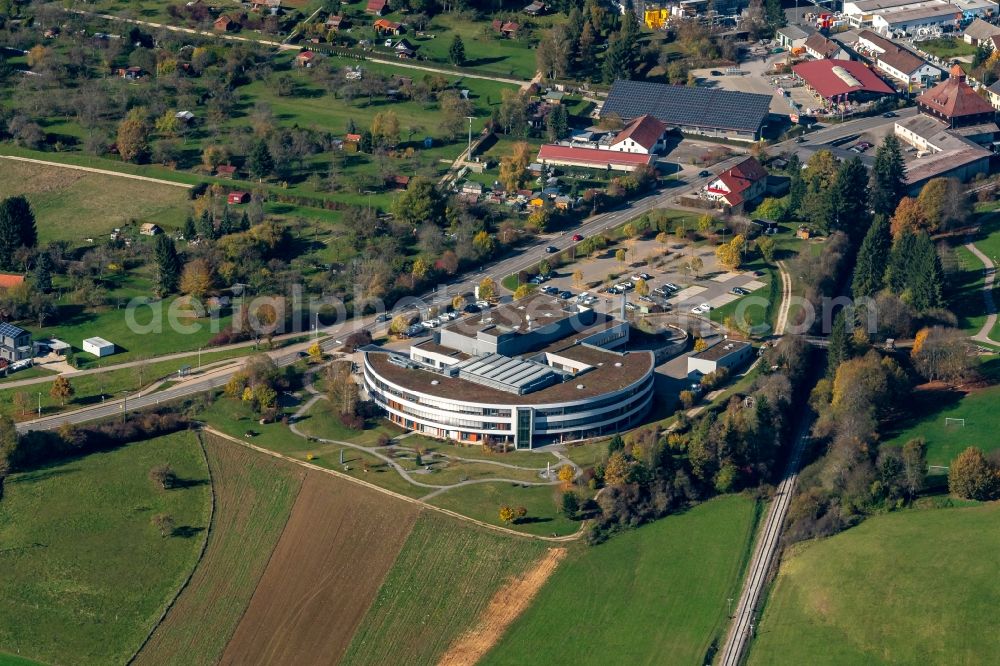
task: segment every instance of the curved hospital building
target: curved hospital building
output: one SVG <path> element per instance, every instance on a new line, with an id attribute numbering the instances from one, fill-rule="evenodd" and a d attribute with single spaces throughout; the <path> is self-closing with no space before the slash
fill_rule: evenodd
<path id="1" fill-rule="evenodd" d="M 505 444 L 524 449 L 559 441 L 583 439 L 618 432 L 638 423 L 646 415 L 653 398 L 653 353 L 646 351 L 621 351 L 628 340 L 629 323 L 545 294 L 536 293 L 514 302 L 454 321 L 435 332 L 432 338 L 413 344 L 406 352 L 370 347 L 364 349 L 364 383 L 369 396 L 395 424 L 430 436 L 474 443 Z"/>

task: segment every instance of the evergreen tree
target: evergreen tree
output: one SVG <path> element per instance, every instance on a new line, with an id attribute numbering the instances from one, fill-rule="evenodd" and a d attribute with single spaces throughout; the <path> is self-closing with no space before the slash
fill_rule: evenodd
<path id="1" fill-rule="evenodd" d="M 253 147 L 248 158 L 248 170 L 252 176 L 261 180 L 271 174 L 274 169 L 274 161 L 272 156 L 265 141 L 261 139 Z"/>
<path id="2" fill-rule="evenodd" d="M 921 232 L 915 239 L 913 260 L 909 264 L 907 288 L 910 304 L 920 313 L 943 305 L 942 293 L 943 275 L 940 258 L 934 245 L 927 233 Z"/>
<path id="3" fill-rule="evenodd" d="M 249 230 L 251 225 L 250 222 L 249 217 L 246 211 L 243 211 L 240 220 L 239 226 L 239 230 L 244 232 Z"/>
<path id="4" fill-rule="evenodd" d="M 38 256 L 32 275 L 32 281 L 35 288 L 43 293 L 47 293 L 51 291 L 52 287 L 51 268 L 52 269 L 51 261 L 47 253 L 43 252 Z"/>
<path id="5" fill-rule="evenodd" d="M 154 254 L 156 265 L 156 292 L 161 297 L 176 291 L 179 285 L 182 266 L 173 240 L 165 234 L 160 234 L 156 239 L 154 250 Z"/>
<path id="6" fill-rule="evenodd" d="M 633 74 L 632 67 L 632 51 L 630 45 L 618 32 L 610 36 L 602 68 L 603 82 L 610 83 L 620 79 L 631 79 Z"/>
<path id="7" fill-rule="evenodd" d="M 0 267 L 4 270 L 12 270 L 16 269 L 15 254 L 19 247 L 27 247 L 31 248 L 37 246 L 37 233 L 34 216 L 30 204 L 24 196 L 13 196 L 0 201 Z"/>
<path id="8" fill-rule="evenodd" d="M 781 4 L 781 0 L 766 0 L 765 7 L 767 22 L 770 27 L 775 30 L 786 25 L 786 16 Z"/>
<path id="9" fill-rule="evenodd" d="M 230 209 L 228 205 L 224 207 L 219 225 L 218 233 L 220 237 L 230 234 L 234 232 Z"/>
<path id="10" fill-rule="evenodd" d="M 827 351 L 827 376 L 832 378 L 840 364 L 851 357 L 850 337 L 851 333 L 848 326 L 844 308 L 838 311 L 833 321 Z"/>
<path id="11" fill-rule="evenodd" d="M 349 118 L 347 122 L 346 133 L 353 134 L 357 134 L 357 127 L 355 122 L 353 118 Z"/>
<path id="12" fill-rule="evenodd" d="M 186 218 L 183 230 L 183 234 L 185 239 L 189 241 L 195 238 L 197 234 L 195 224 L 193 219 L 190 215 Z"/>
<path id="13" fill-rule="evenodd" d="M 546 118 L 548 139 L 553 142 L 565 138 L 568 133 L 568 119 L 565 107 L 560 104 L 556 104 L 550 111 Z"/>
<path id="14" fill-rule="evenodd" d="M 456 32 L 449 49 L 449 57 L 451 62 L 456 65 L 463 65 L 466 58 L 464 44 L 460 36 Z"/>
<path id="15" fill-rule="evenodd" d="M 865 230 L 868 226 L 868 212 L 867 208 L 868 192 L 868 174 L 859 157 L 856 156 L 842 162 L 838 170 L 834 188 L 833 201 L 835 208 L 833 229 L 843 231 L 848 235 L 853 247 L 857 247 Z"/>
<path id="16" fill-rule="evenodd" d="M 889 220 L 883 216 L 877 215 L 865 236 L 858 253 L 852 285 L 852 292 L 855 300 L 867 297 L 872 297 L 882 289 L 884 283 L 891 246 L 891 238 Z"/>
<path id="17" fill-rule="evenodd" d="M 361 134 L 361 138 L 359 144 L 359 152 L 371 154 L 374 146 L 374 139 L 372 133 L 366 129 Z"/>
<path id="18" fill-rule="evenodd" d="M 211 240 L 215 238 L 215 227 L 213 218 L 211 213 L 209 210 L 205 210 L 200 217 L 197 226 L 198 235 L 207 240 Z"/>
<path id="19" fill-rule="evenodd" d="M 915 254 L 916 236 L 907 229 L 893 242 L 889 257 L 889 261 L 884 280 L 885 286 L 893 293 L 901 295 L 906 288 L 908 279 L 910 263 L 913 259 Z"/>
<path id="20" fill-rule="evenodd" d="M 883 141 L 877 150 L 874 164 L 871 174 L 869 201 L 873 214 L 891 217 L 897 205 L 906 193 L 905 176 L 905 168 L 899 142 L 895 135 L 889 134 Z"/>
<path id="21" fill-rule="evenodd" d="M 790 175 L 790 185 L 786 209 L 790 217 L 794 219 L 802 219 L 801 210 L 802 204 L 806 193 L 807 185 L 803 177 L 802 172 L 801 163 L 797 155 L 794 154 L 789 158 L 787 170 Z"/>

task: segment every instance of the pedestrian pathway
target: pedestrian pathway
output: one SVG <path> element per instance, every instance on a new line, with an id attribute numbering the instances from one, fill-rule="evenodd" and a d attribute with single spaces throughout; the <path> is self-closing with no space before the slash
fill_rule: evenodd
<path id="1" fill-rule="evenodd" d="M 987 316 L 983 326 L 976 334 L 970 337 L 975 341 L 990 344 L 997 344 L 998 341 L 991 339 L 990 334 L 997 322 L 997 310 L 993 295 L 996 267 L 993 261 L 984 253 L 978 249 L 974 243 L 968 241 L 964 246 L 983 263 L 985 276 L 983 290 L 983 294 Z"/>

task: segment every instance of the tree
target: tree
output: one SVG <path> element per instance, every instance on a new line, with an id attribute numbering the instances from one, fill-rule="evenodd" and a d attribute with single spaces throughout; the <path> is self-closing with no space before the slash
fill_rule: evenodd
<path id="1" fill-rule="evenodd" d="M 786 212 L 785 206 L 780 199 L 769 197 L 764 199 L 754 212 L 759 217 L 767 220 L 780 221 L 784 219 Z"/>
<path id="2" fill-rule="evenodd" d="M 472 242 L 478 256 L 482 258 L 487 258 L 491 256 L 495 250 L 496 242 L 492 235 L 485 230 L 480 230 L 473 238 Z"/>
<path id="3" fill-rule="evenodd" d="M 558 475 L 559 480 L 567 487 L 571 485 L 575 476 L 575 471 L 571 465 L 566 464 L 559 468 Z"/>
<path id="4" fill-rule="evenodd" d="M 460 36 L 456 32 L 449 48 L 449 58 L 452 64 L 459 65 L 464 65 L 466 57 L 464 44 Z"/>
<path id="5" fill-rule="evenodd" d="M 211 269 L 207 261 L 201 258 L 197 258 L 188 262 L 184 267 L 180 282 L 180 288 L 182 292 L 192 297 L 202 300 L 212 287 L 213 281 L 213 277 Z"/>
<path id="6" fill-rule="evenodd" d="M 177 478 L 176 474 L 169 464 L 161 464 L 150 468 L 149 475 L 150 480 L 162 490 L 166 490 L 171 488 L 175 485 Z"/>
<path id="7" fill-rule="evenodd" d="M 252 148 L 248 157 L 247 166 L 250 175 L 261 181 L 272 173 L 275 165 L 273 158 L 266 142 L 264 139 L 260 139 Z"/>
<path id="8" fill-rule="evenodd" d="M 498 514 L 499 519 L 502 523 L 509 524 L 514 521 L 515 515 L 514 509 L 507 505 L 501 505 L 499 509 Z"/>
<path id="9" fill-rule="evenodd" d="M 34 213 L 26 197 L 19 195 L 6 198 L 0 201 L 0 268 L 7 270 L 14 270 L 18 268 L 17 256 L 19 248 L 34 248 L 37 244 L 37 232 Z"/>
<path id="10" fill-rule="evenodd" d="M 565 107 L 561 104 L 556 104 L 549 112 L 546 118 L 546 130 L 549 141 L 555 142 L 565 138 L 569 133 L 568 115 Z"/>
<path id="11" fill-rule="evenodd" d="M 424 222 L 440 224 L 444 218 L 445 202 L 431 180 L 425 177 L 419 176 L 411 179 L 405 192 L 397 196 L 392 206 L 392 211 L 395 218 L 405 224 L 415 227 Z"/>
<path id="12" fill-rule="evenodd" d="M 175 526 L 174 519 L 169 514 L 161 513 L 153 516 L 151 522 L 154 527 L 159 530 L 161 537 L 166 537 L 173 534 Z"/>
<path id="13" fill-rule="evenodd" d="M 888 218 L 893 214 L 898 203 L 906 193 L 905 172 L 905 167 L 899 142 L 894 134 L 888 134 L 877 150 L 870 178 L 869 203 L 872 212 L 876 215 L 882 215 Z"/>
<path id="14" fill-rule="evenodd" d="M 410 318 L 408 315 L 398 314 L 392 320 L 389 329 L 391 334 L 400 335 L 404 333 L 410 325 Z"/>
<path id="15" fill-rule="evenodd" d="M 852 292 L 855 300 L 867 297 L 872 297 L 882 289 L 886 272 L 891 246 L 890 227 L 886 216 L 878 215 L 868 229 L 858 252 L 852 284 Z"/>
<path id="16" fill-rule="evenodd" d="M 568 518 L 575 519 L 580 509 L 579 499 L 576 493 L 572 491 L 566 491 L 562 494 L 561 507 L 562 513 Z"/>
<path id="17" fill-rule="evenodd" d="M 148 141 L 149 127 L 144 118 L 144 113 L 140 113 L 136 108 L 126 118 L 121 121 L 117 129 L 116 146 L 119 154 L 125 162 L 141 162 L 148 158 L 150 149 Z"/>
<path id="18" fill-rule="evenodd" d="M 892 216 L 891 227 L 892 236 L 897 239 L 905 232 L 915 234 L 927 229 L 928 225 L 922 208 L 917 199 L 909 197 L 902 197 Z"/>
<path id="19" fill-rule="evenodd" d="M 735 269 L 739 267 L 742 261 L 742 252 L 745 241 L 744 235 L 736 235 L 729 243 L 719 246 L 716 250 L 716 257 L 722 265 L 730 269 Z"/>
<path id="20" fill-rule="evenodd" d="M 904 483 L 906 492 L 911 498 L 916 496 L 923 487 L 928 469 L 926 457 L 927 446 L 924 438 L 915 438 L 906 442 L 902 448 L 901 457 L 903 464 Z"/>
<path id="21" fill-rule="evenodd" d="M 21 391 L 14 393 L 13 402 L 16 413 L 22 416 L 26 416 L 31 410 L 33 406 L 32 404 L 31 397 L 28 393 Z"/>
<path id="22" fill-rule="evenodd" d="M 844 309 L 840 309 L 833 321 L 829 339 L 827 359 L 827 377 L 833 377 L 840 364 L 852 356 L 851 341 Z"/>
<path id="23" fill-rule="evenodd" d="M 572 41 L 568 34 L 565 26 L 557 25 L 543 33 L 536 48 L 536 68 L 546 79 L 554 79 L 566 77 L 569 72 L 572 56 Z"/>
<path id="24" fill-rule="evenodd" d="M 572 275 L 572 279 L 574 287 L 578 289 L 582 289 L 584 285 L 584 275 L 581 269 L 575 269 Z"/>
<path id="25" fill-rule="evenodd" d="M 43 252 L 38 255 L 32 275 L 32 281 L 34 288 L 42 293 L 49 293 L 52 289 L 52 276 L 51 278 L 52 263 L 48 253 Z"/>
<path id="26" fill-rule="evenodd" d="M 318 362 L 322 360 L 323 356 L 323 351 L 322 347 L 318 341 L 316 341 L 308 348 L 307 353 L 313 362 Z"/>
<path id="27" fill-rule="evenodd" d="M 526 507 L 522 506 L 519 506 L 514 509 L 515 523 L 520 522 L 526 517 L 528 512 Z"/>
<path id="28" fill-rule="evenodd" d="M 352 377 L 350 363 L 338 362 L 330 365 L 327 370 L 327 395 L 336 414 L 341 415 L 343 420 L 343 415 L 353 416 L 356 412 L 360 401 L 357 384 Z"/>
<path id="29" fill-rule="evenodd" d="M 485 277 L 480 282 L 478 286 L 478 298 L 486 301 L 490 301 L 496 296 L 496 285 L 493 279 L 489 277 Z"/>
<path id="30" fill-rule="evenodd" d="M 688 269 L 697 277 L 703 267 L 704 263 L 700 256 L 694 256 L 688 261 L 686 265 Z"/>
<path id="31" fill-rule="evenodd" d="M 949 492 L 961 498 L 982 501 L 989 501 L 997 498 L 1000 487 L 1000 473 L 995 466 L 988 461 L 981 450 L 975 447 L 968 447 L 953 460 L 949 468 L 948 479 Z"/>
<path id="32" fill-rule="evenodd" d="M 633 463 L 626 455 L 623 451 L 616 451 L 610 455 L 604 471 L 604 480 L 607 486 L 619 486 L 627 483 L 631 474 Z"/>
<path id="33" fill-rule="evenodd" d="M 639 279 L 635 283 L 635 290 L 637 295 L 642 296 L 648 296 L 650 291 L 648 283 L 644 280 Z"/>
<path id="34" fill-rule="evenodd" d="M 371 128 L 371 132 L 373 139 L 377 145 L 384 147 L 392 147 L 399 143 L 400 135 L 400 126 L 398 118 L 394 111 L 390 110 L 382 112 L 376 113 L 372 121 Z"/>
<path id="35" fill-rule="evenodd" d="M 5 414 L 0 415 L 0 496 L 2 496 L 3 480 L 9 472 L 12 465 L 12 460 L 17 450 L 19 439 L 16 427 L 12 419 Z"/>
<path id="36" fill-rule="evenodd" d="M 834 185 L 833 202 L 835 206 L 833 230 L 845 231 L 855 248 L 859 242 L 863 232 L 867 228 L 868 212 L 867 208 L 868 198 L 868 173 L 859 156 L 842 161 L 838 169 Z"/>
<path id="37" fill-rule="evenodd" d="M 954 178 L 934 178 L 923 186 L 917 199 L 928 231 L 934 233 L 956 227 L 966 223 L 971 212 L 969 199 L 961 182 Z"/>
<path id="38" fill-rule="evenodd" d="M 530 146 L 525 142 L 521 141 L 515 143 L 510 154 L 502 157 L 499 169 L 499 180 L 508 192 L 513 192 L 520 189 L 525 177 L 526 170 L 532 159 Z"/>
<path id="39" fill-rule="evenodd" d="M 167 110 L 160 117 L 156 119 L 154 126 L 157 132 L 164 135 L 173 137 L 179 133 L 180 127 L 180 121 L 174 112 Z"/>
<path id="40" fill-rule="evenodd" d="M 75 390 L 69 380 L 62 375 L 58 375 L 53 382 L 49 394 L 52 399 L 60 401 L 60 404 L 64 406 L 75 394 Z"/>
<path id="41" fill-rule="evenodd" d="M 167 234 L 161 234 L 156 237 L 154 248 L 154 255 L 156 268 L 155 285 L 157 295 L 162 297 L 177 290 L 180 281 L 181 263 L 173 240 Z"/>
<path id="42" fill-rule="evenodd" d="M 757 248 L 765 262 L 769 264 L 773 264 L 775 258 L 776 242 L 772 236 L 760 236 L 755 242 Z"/>
<path id="43" fill-rule="evenodd" d="M 516 300 L 522 299 L 532 293 L 536 290 L 536 285 L 529 283 L 519 285 L 514 291 L 513 298 Z"/>
<path id="44" fill-rule="evenodd" d="M 911 353 L 911 358 L 917 371 L 930 381 L 938 380 L 957 381 L 967 376 L 975 363 L 969 344 L 964 335 L 957 329 L 939 326 L 921 329 L 917 334 Z"/>

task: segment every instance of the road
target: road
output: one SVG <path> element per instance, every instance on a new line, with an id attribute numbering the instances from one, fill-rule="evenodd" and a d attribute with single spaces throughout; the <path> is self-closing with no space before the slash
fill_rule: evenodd
<path id="1" fill-rule="evenodd" d="M 806 417 L 800 426 L 791 455 L 764 522 L 746 577 L 734 618 L 717 662 L 723 666 L 738 666 L 748 643 L 754 634 L 761 597 L 768 581 L 768 575 L 774 565 L 784 523 L 797 480 L 802 454 L 808 441 L 812 420 Z"/>
<path id="2" fill-rule="evenodd" d="M 0 159 L 3 159 L 26 162 L 43 165 L 77 170 L 102 175 L 112 176 L 125 178 L 187 189 L 191 189 L 193 186 L 189 184 L 121 172 L 95 168 L 65 163 L 8 155 L 0 155 Z"/>

